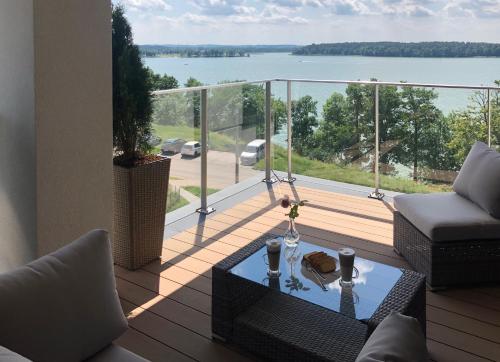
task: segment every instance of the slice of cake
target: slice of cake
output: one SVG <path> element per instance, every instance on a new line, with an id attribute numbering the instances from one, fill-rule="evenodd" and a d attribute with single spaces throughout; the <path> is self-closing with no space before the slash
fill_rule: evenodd
<path id="1" fill-rule="evenodd" d="M 312 252 L 304 255 L 304 259 L 310 263 L 314 269 L 323 273 L 327 273 L 332 272 L 336 270 L 336 259 L 323 252 Z"/>

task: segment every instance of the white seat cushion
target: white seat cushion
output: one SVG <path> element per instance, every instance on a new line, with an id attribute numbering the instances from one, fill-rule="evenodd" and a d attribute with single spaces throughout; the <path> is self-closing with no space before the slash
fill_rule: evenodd
<path id="1" fill-rule="evenodd" d="M 454 241 L 473 240 L 500 239 L 500 220 L 494 218 L 477 205 L 453 192 L 448 193 L 420 194 L 409 194 L 396 196 L 394 199 L 395 208 L 409 221 L 426 236 L 433 241 L 439 242 Z"/>

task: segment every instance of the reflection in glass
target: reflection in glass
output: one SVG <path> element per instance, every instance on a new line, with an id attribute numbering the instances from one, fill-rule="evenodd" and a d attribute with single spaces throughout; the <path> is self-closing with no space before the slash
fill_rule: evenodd
<path id="1" fill-rule="evenodd" d="M 322 290 L 320 283 L 302 262 L 302 256 L 307 253 L 315 251 L 323 251 L 338 259 L 338 254 L 333 250 L 317 246 L 301 241 L 297 248 L 285 248 L 284 243 L 281 254 L 280 269 L 282 276 L 271 281 L 267 276 L 267 266 L 263 257 L 266 253 L 265 246 L 232 268 L 229 272 L 244 278 L 268 287 L 272 284 L 272 288 L 288 294 L 290 293 L 297 297 L 307 301 L 360 320 L 369 319 L 391 290 L 402 275 L 402 271 L 397 268 L 356 257 L 355 265 L 359 272 L 359 276 L 350 290 L 341 288 L 339 282 L 340 274 L 339 269 L 335 272 L 321 275 L 326 278 L 322 282 L 327 290 Z"/>

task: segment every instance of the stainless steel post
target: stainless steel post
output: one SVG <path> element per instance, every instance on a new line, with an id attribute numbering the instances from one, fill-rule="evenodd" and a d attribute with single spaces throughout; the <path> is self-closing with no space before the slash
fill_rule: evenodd
<path id="1" fill-rule="evenodd" d="M 288 163 L 287 170 L 287 177 L 282 179 L 285 182 L 292 183 L 297 179 L 292 176 L 292 81 L 288 79 L 287 84 L 287 159 Z"/>
<path id="2" fill-rule="evenodd" d="M 208 172 L 207 164 L 208 142 L 208 119 L 207 114 L 208 98 L 208 94 L 207 89 L 201 89 L 201 96 L 200 118 L 201 127 L 201 186 L 200 184 L 201 192 L 200 198 L 201 200 L 201 207 L 198 209 L 196 211 L 202 214 L 209 214 L 215 211 L 215 208 L 208 207 L 207 198 L 207 170 Z"/>
<path id="3" fill-rule="evenodd" d="M 235 184 L 239 183 L 239 173 L 240 155 L 240 149 L 239 145 L 240 139 L 240 125 L 238 125 L 236 129 L 235 146 Z"/>
<path id="4" fill-rule="evenodd" d="M 265 178 L 263 181 L 267 183 L 273 183 L 277 181 L 275 177 L 271 177 L 271 134 L 272 130 L 271 123 L 271 82 L 266 80 L 265 87 L 265 139 L 266 143 L 265 148 Z"/>
<path id="5" fill-rule="evenodd" d="M 491 109 L 491 89 L 488 89 L 487 92 L 487 98 L 488 116 L 488 146 L 491 147 L 491 130 L 492 132 L 491 125 L 491 118 L 492 114 Z"/>
<path id="6" fill-rule="evenodd" d="M 379 116 L 379 84 L 375 84 L 375 117 L 375 158 L 374 163 L 375 171 L 374 169 L 375 177 L 375 190 L 368 196 L 371 198 L 382 200 L 385 195 L 379 191 L 380 184 L 379 165 L 380 151 Z"/>

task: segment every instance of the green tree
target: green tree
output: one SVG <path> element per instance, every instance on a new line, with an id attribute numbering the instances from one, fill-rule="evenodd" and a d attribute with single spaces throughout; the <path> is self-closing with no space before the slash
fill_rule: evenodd
<path id="1" fill-rule="evenodd" d="M 434 90 L 410 87 L 403 87 L 401 94 L 402 105 L 401 106 L 401 120 L 393 134 L 400 143 L 391 151 L 394 162 L 413 167 L 412 177 L 416 182 L 419 177 L 419 167 L 428 167 L 434 169 L 443 169 L 449 165 L 451 158 L 446 146 L 449 141 L 449 130 L 445 119 L 441 111 L 435 106 L 433 102 L 438 96 Z"/>
<path id="2" fill-rule="evenodd" d="M 209 129 L 213 131 L 226 131 L 232 134 L 236 127 L 241 128 L 243 123 L 243 99 L 241 87 L 225 87 L 213 89 L 209 92 L 208 108 Z M 219 84 L 229 83 L 229 81 L 219 82 Z"/>
<path id="3" fill-rule="evenodd" d="M 193 113 L 191 108 L 190 108 L 186 98 L 183 94 L 178 93 L 166 94 L 157 96 L 154 103 L 153 122 L 164 125 L 179 125 L 192 126 L 191 119 Z"/>
<path id="4" fill-rule="evenodd" d="M 317 130 L 314 134 L 313 140 L 307 152 L 310 157 L 329 162 L 345 159 L 344 151 L 357 141 L 357 135 L 355 130 L 356 126 L 349 117 L 350 108 L 345 97 L 339 93 L 333 93 L 327 100 L 323 107 L 323 119 L 319 122 L 319 126 Z"/>
<path id="5" fill-rule="evenodd" d="M 454 158 L 455 164 L 462 165 L 470 149 L 475 142 L 479 140 L 485 141 L 487 137 L 487 124 L 483 122 L 482 118 L 469 112 L 465 111 L 459 112 L 451 112 L 446 119 L 451 131 L 451 137 L 447 144 L 447 146 Z"/>
<path id="6" fill-rule="evenodd" d="M 152 69 L 148 68 L 147 67 L 149 78 L 150 76 L 150 81 L 152 85 L 153 90 L 165 90 L 177 88 L 179 87 L 179 84 L 176 78 L 172 76 L 170 76 L 166 74 L 162 75 L 155 73 Z"/>
<path id="7" fill-rule="evenodd" d="M 349 110 L 348 115 L 352 117 L 352 121 L 354 125 L 354 133 L 357 144 L 361 141 L 362 136 L 360 131 L 362 119 L 366 111 L 366 94 L 364 90 L 364 86 L 357 84 L 349 84 L 346 89 L 347 102 L 347 106 Z"/>
<path id="8" fill-rule="evenodd" d="M 192 87 L 196 87 L 204 85 L 203 84 L 203 83 L 196 79 L 192 77 L 189 77 L 184 85 L 184 86 L 188 88 Z"/>
<path id="9" fill-rule="evenodd" d="M 278 133 L 287 123 L 287 111 L 285 102 L 272 96 L 272 103 L 271 107 L 272 111 L 272 118 L 273 124 L 274 134 Z"/>
<path id="10" fill-rule="evenodd" d="M 448 146 L 454 157 L 455 165 L 461 165 L 464 161 L 470 149 L 475 142 L 478 141 L 488 142 L 488 103 L 486 91 L 477 91 L 469 98 L 469 104 L 465 110 L 452 112 L 447 118 L 448 123 L 451 130 L 451 137 Z M 492 90 L 491 95 L 491 143 L 493 147 L 498 147 L 500 140 L 500 93 Z M 500 85 L 500 81 L 495 81 L 496 86 Z"/>
<path id="11" fill-rule="evenodd" d="M 314 101 L 311 96 L 307 95 L 296 101 L 292 101 L 292 147 L 298 154 L 303 155 L 312 144 L 313 140 L 313 136 L 315 129 L 318 125 L 317 112 L 317 101 Z"/>
<path id="12" fill-rule="evenodd" d="M 148 71 L 142 62 L 138 47 L 134 45 L 131 28 L 124 14 L 123 6 L 115 6 L 112 13 L 112 63 L 113 85 L 113 144 L 118 155 L 115 159 L 115 163 L 125 165 L 132 165 L 146 153 L 150 151 L 151 147 L 147 141 L 151 134 L 151 128 L 153 105 L 152 87 Z"/>
<path id="13" fill-rule="evenodd" d="M 200 118 L 201 96 L 201 91 L 196 91 L 194 92 L 188 92 L 187 95 L 188 109 L 192 110 L 193 118 L 193 125 L 196 129 L 200 127 Z M 198 87 L 204 85 L 200 81 L 190 76 L 184 85 L 188 88 L 194 87 Z"/>
<path id="14" fill-rule="evenodd" d="M 380 153 L 380 163 L 386 166 L 385 171 L 387 172 L 389 168 L 387 166 L 391 163 L 392 155 L 392 150 L 398 145 L 398 125 L 402 117 L 402 102 L 401 95 L 396 86 L 379 86 L 379 131 Z M 375 130 L 373 128 L 373 134 L 375 134 Z"/>
<path id="15" fill-rule="evenodd" d="M 348 106 L 347 116 L 349 121 L 353 126 L 353 139 L 348 151 L 346 153 L 346 162 L 354 162 L 364 157 L 373 152 L 375 145 L 375 87 L 372 85 L 362 85 L 350 84 L 346 90 L 347 95 L 346 99 Z M 375 78 L 370 80 L 376 81 Z"/>
<path id="16" fill-rule="evenodd" d="M 265 92 L 262 86 L 254 84 L 242 84 L 243 108 L 243 129 L 255 127 L 256 131 L 256 138 L 264 138 L 265 134 Z"/>

